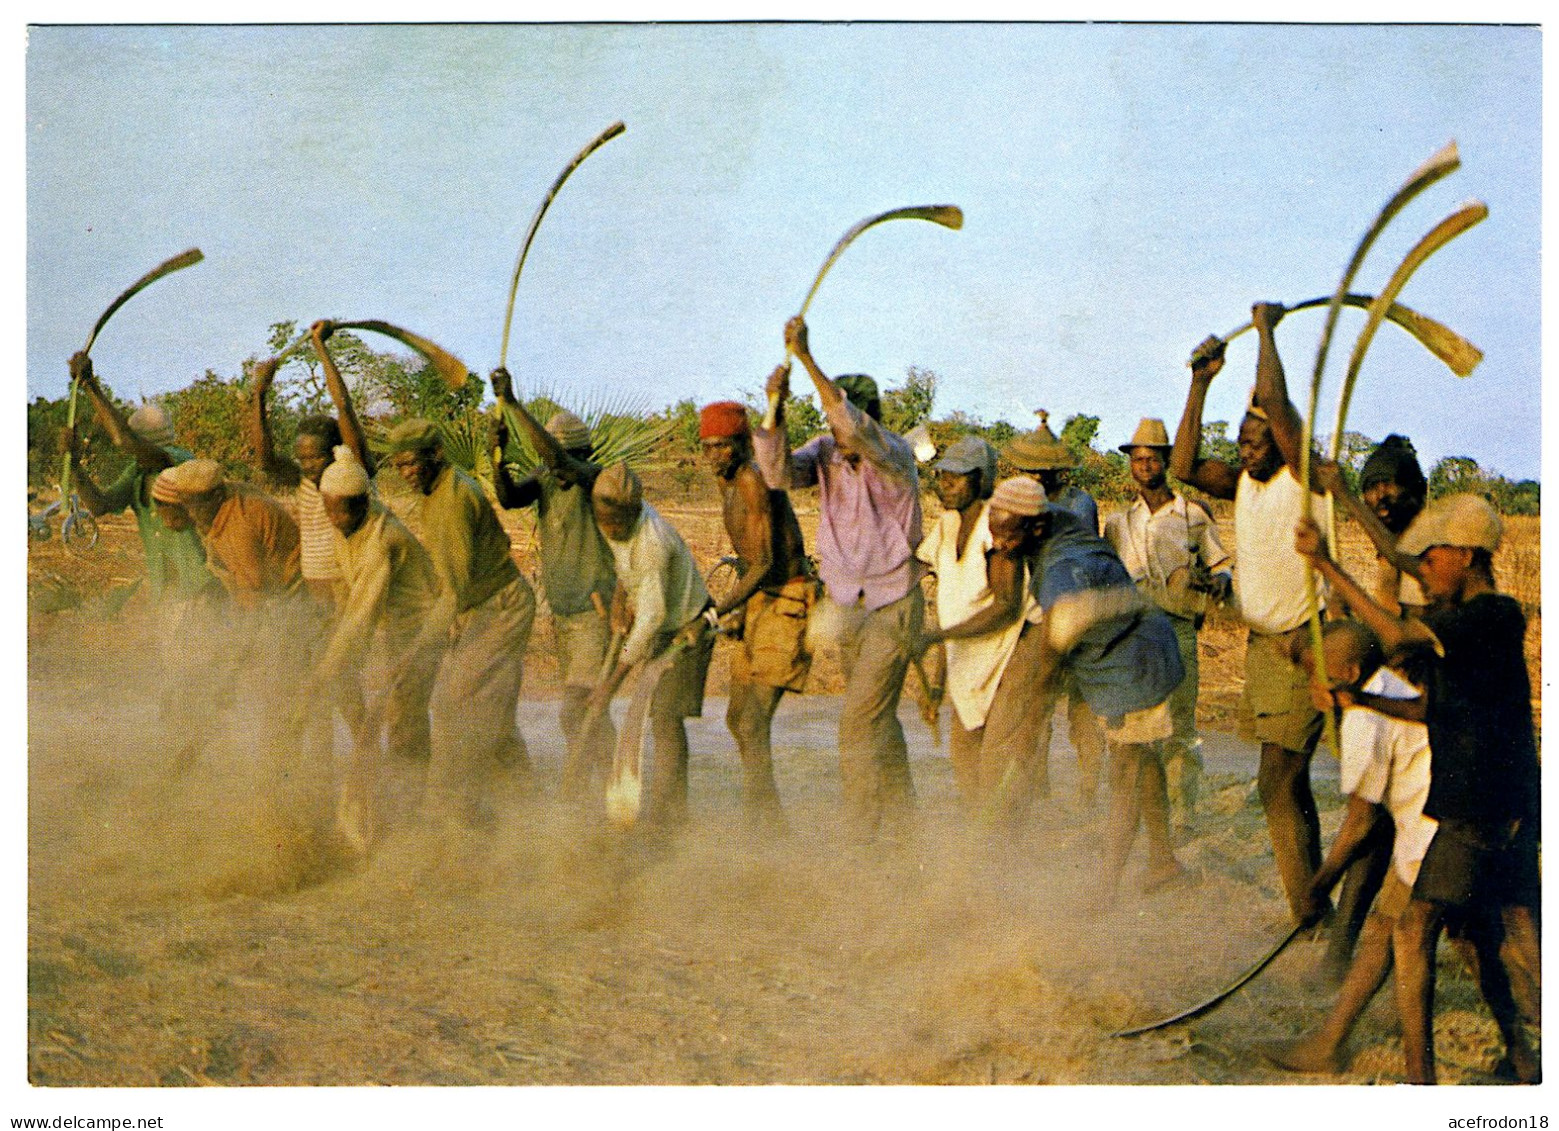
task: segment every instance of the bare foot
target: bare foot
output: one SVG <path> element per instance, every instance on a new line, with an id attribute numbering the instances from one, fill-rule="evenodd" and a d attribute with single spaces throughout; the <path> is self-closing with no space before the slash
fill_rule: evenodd
<path id="1" fill-rule="evenodd" d="M 1343 1072 L 1344 1068 L 1337 1050 L 1325 1048 L 1313 1039 L 1305 1039 L 1295 1042 L 1266 1042 L 1255 1047 L 1258 1054 L 1274 1066 L 1291 1072 L 1335 1075 Z"/>
<path id="2" fill-rule="evenodd" d="M 1168 864 L 1148 872 L 1139 880 L 1139 890 L 1144 894 L 1150 894 L 1189 877 L 1190 873 L 1175 860 Z"/>

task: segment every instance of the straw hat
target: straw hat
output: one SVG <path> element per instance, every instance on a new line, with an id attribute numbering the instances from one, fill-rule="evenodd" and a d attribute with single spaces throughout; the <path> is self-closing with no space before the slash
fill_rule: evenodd
<path id="1" fill-rule="evenodd" d="M 1048 426 L 1048 412 L 1042 409 L 1036 411 L 1040 424 L 1033 432 L 1017 436 L 1007 444 L 1002 453 L 1003 457 L 1016 468 L 1025 471 L 1035 471 L 1069 469 L 1079 467 L 1079 461 L 1067 446 L 1058 439 Z"/>
<path id="2" fill-rule="evenodd" d="M 1144 447 L 1168 449 L 1172 447 L 1164 422 L 1157 418 L 1142 418 L 1132 438 L 1126 443 L 1119 446 L 1118 450 L 1128 454 L 1134 447 Z"/>

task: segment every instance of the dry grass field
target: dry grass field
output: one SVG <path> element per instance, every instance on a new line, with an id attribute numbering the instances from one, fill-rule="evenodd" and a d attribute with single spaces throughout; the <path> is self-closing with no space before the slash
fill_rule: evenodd
<path id="1" fill-rule="evenodd" d="M 692 721 L 692 822 L 680 840 L 651 849 L 543 797 L 503 798 L 493 828 L 464 839 L 432 839 L 409 825 L 392 833 L 364 867 L 287 841 L 329 797 L 319 777 L 270 793 L 262 757 L 277 705 L 249 696 L 220 716 L 192 688 L 185 725 L 209 730 L 207 760 L 182 779 L 168 775 L 169 737 L 157 722 L 153 633 L 142 593 L 115 610 L 112 594 L 141 574 L 133 523 L 109 518 L 97 551 L 72 558 L 55 541 L 32 546 L 28 572 L 28 1080 L 46 1086 L 896 1083 L 1292 1083 L 1253 1054 L 1254 1042 L 1292 1036 L 1319 1020 L 1330 997 L 1308 981 L 1321 945 L 1303 941 L 1225 1006 L 1193 1023 L 1130 1041 L 1107 1035 L 1202 998 L 1282 937 L 1285 913 L 1253 784 L 1254 752 L 1228 736 L 1240 688 L 1241 633 L 1215 622 L 1204 635 L 1202 718 L 1210 752 L 1205 803 L 1179 850 L 1196 881 L 1147 897 L 1130 890 L 1102 921 L 1082 914 L 1098 864 L 1099 814 L 1078 802 L 1073 761 L 1059 739 L 1053 757 L 1056 791 L 1022 835 L 997 841 L 970 832 L 955 807 L 948 763 L 908 704 L 904 711 L 919 802 L 918 835 L 896 851 L 863 852 L 840 841 L 836 757 L 837 667 L 821 661 L 809 696 L 787 699 L 775 724 L 776 763 L 793 833 L 775 842 L 748 838 L 739 819 L 737 767 L 722 722 L 725 664 L 717 655 L 704 719 Z M 1471 979 L 1444 947 L 1438 1037 L 1445 1082 L 1489 1083 L 1496 1036 Z M 708 477 L 667 467 L 650 476 L 648 494 L 707 566 L 725 545 Z M 521 715 L 532 753 L 550 786 L 560 763 L 550 629 L 542 616 L 532 643 Z M 1498 562 L 1501 586 L 1527 604 L 1535 688 L 1541 632 L 1538 521 L 1514 519 Z M 1324 1083 L 1400 1080 L 1401 1047 L 1387 994 L 1364 1017 L 1349 1071 Z M 1342 819 L 1334 764 L 1318 753 L 1315 774 L 1328 837 Z M 531 520 L 507 516 L 520 562 L 534 576 Z M 1344 526 L 1344 552 L 1355 566 L 1366 557 L 1361 537 Z M 808 535 L 815 529 L 815 499 L 796 499 Z"/>

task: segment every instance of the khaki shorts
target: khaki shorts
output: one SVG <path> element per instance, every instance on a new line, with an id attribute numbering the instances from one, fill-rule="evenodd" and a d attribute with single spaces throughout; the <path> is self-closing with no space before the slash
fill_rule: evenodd
<path id="1" fill-rule="evenodd" d="M 797 578 L 789 582 L 776 593 L 760 590 L 746 602 L 741 644 L 731 659 L 731 683 L 753 683 L 795 692 L 803 692 L 812 658 L 807 639 L 808 613 L 815 600 L 817 583 L 810 578 Z"/>
<path id="2" fill-rule="evenodd" d="M 1166 701 L 1155 706 L 1126 714 L 1119 727 L 1110 727 L 1103 717 L 1099 716 L 1100 725 L 1104 730 L 1107 741 L 1112 745 L 1146 745 L 1169 738 L 1173 731 L 1172 717 Z"/>
<path id="3" fill-rule="evenodd" d="M 567 615 L 554 615 L 555 650 L 562 682 L 569 687 L 593 687 L 599 682 L 610 636 L 607 620 L 592 609 L 584 612 Z"/>
<path id="4" fill-rule="evenodd" d="M 649 710 L 652 717 L 701 717 L 706 679 L 716 637 L 712 631 L 701 630 L 692 644 L 684 649 L 664 674 L 652 698 Z M 659 656 L 672 642 L 672 635 L 663 635 L 656 640 L 652 655 Z"/>
<path id="5" fill-rule="evenodd" d="M 1288 649 L 1292 638 L 1308 631 L 1305 625 L 1286 633 L 1271 635 L 1250 631 L 1248 639 L 1245 666 L 1245 684 L 1240 706 L 1240 732 L 1242 737 L 1265 744 L 1274 744 L 1291 751 L 1304 752 L 1312 751 L 1322 729 L 1322 717 L 1311 702 L 1308 677 L 1303 667 L 1290 659 Z"/>

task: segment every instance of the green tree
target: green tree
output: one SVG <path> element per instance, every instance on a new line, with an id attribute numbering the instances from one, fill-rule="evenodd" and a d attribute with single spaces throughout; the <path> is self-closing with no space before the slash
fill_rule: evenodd
<path id="1" fill-rule="evenodd" d="M 1200 453 L 1202 457 L 1216 459 L 1235 467 L 1240 467 L 1240 462 L 1237 443 L 1228 436 L 1228 421 L 1215 421 L 1203 423 Z"/>
<path id="2" fill-rule="evenodd" d="M 938 379 L 933 371 L 915 366 L 907 368 L 905 384 L 882 393 L 882 423 L 893 432 L 903 434 L 929 418 L 934 404 Z"/>
<path id="3" fill-rule="evenodd" d="M 1476 460 L 1466 456 L 1447 456 L 1438 461 L 1428 473 L 1429 498 L 1436 498 L 1450 494 L 1469 492 L 1482 492 L 1486 487 L 1486 480 Z"/>

